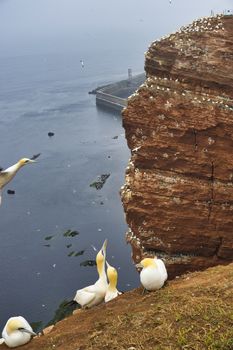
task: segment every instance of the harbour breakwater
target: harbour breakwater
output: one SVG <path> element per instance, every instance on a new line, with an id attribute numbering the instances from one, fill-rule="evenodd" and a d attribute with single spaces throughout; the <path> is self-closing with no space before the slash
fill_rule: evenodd
<path id="1" fill-rule="evenodd" d="M 105 107 L 113 109 L 120 111 L 127 106 L 127 101 L 128 97 L 134 93 L 145 80 L 145 73 L 142 73 L 130 78 L 114 83 L 102 86 L 95 89 L 88 93 L 96 95 L 96 102 L 97 106 Z"/>

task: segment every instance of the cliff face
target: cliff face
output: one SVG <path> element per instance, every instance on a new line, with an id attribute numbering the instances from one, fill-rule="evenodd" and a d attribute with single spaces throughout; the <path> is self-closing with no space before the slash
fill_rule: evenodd
<path id="1" fill-rule="evenodd" d="M 147 78 L 144 84 L 129 98 L 127 107 L 123 112 L 123 125 L 125 129 L 128 145 L 131 150 L 131 158 L 126 171 L 126 182 L 122 189 L 121 194 L 129 230 L 127 237 L 133 247 L 133 257 L 136 262 L 143 256 L 156 254 L 165 259 L 171 277 L 185 271 L 200 269 L 221 263 L 226 263 L 233 259 L 233 16 L 218 16 L 199 20 L 171 35 L 153 43 L 146 54 L 145 67 Z"/>

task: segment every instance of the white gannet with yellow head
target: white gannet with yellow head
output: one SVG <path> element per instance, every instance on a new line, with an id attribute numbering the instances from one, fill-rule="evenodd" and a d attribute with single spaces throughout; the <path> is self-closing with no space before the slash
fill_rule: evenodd
<path id="1" fill-rule="evenodd" d="M 12 348 L 20 346 L 25 344 L 29 342 L 31 338 L 31 337 L 36 335 L 29 324 L 26 320 L 26 319 L 21 316 L 16 316 L 18 317 L 11 317 L 7 322 L 4 328 L 2 333 L 2 337 L 0 340 L 0 344 L 1 344 L 5 343 L 8 347 Z"/>
<path id="2" fill-rule="evenodd" d="M 1 203 L 1 195 L 3 187 L 9 183 L 14 177 L 20 168 L 21 169 L 24 165 L 37 162 L 33 158 L 31 159 L 27 158 L 23 158 L 21 159 L 15 164 L 11 166 L 4 170 L 0 171 L 0 205 Z M 37 155 L 33 157 L 35 158 L 36 156 L 36 158 L 40 155 Z"/>
<path id="3" fill-rule="evenodd" d="M 98 271 L 99 279 L 94 283 L 96 284 L 91 285 L 79 290 L 77 290 L 76 294 L 73 300 L 74 301 L 79 304 L 84 308 L 90 308 L 93 306 L 100 304 L 104 299 L 108 285 L 107 280 L 105 269 L 106 252 L 107 240 L 105 240 L 102 247 L 98 253 L 96 257 L 97 271 Z"/>
<path id="4" fill-rule="evenodd" d="M 168 277 L 166 268 L 164 262 L 156 257 L 154 258 L 147 258 L 143 259 L 140 263 L 135 266 L 139 267 L 143 267 L 140 273 L 140 279 L 141 283 L 146 290 L 151 291 L 159 289 L 163 286 Z"/>
<path id="5" fill-rule="evenodd" d="M 115 298 L 122 293 L 118 291 L 116 287 L 117 287 L 118 274 L 116 269 L 113 267 L 106 261 L 107 267 L 107 275 L 109 282 L 105 296 L 105 302 L 107 302 Z"/>

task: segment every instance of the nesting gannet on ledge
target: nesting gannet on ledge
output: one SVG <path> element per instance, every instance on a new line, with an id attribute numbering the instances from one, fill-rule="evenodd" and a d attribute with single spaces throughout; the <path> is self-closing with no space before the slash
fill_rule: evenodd
<path id="1" fill-rule="evenodd" d="M 105 302 L 107 302 L 115 298 L 122 293 L 118 291 L 116 287 L 117 285 L 118 274 L 116 269 L 113 267 L 106 261 L 107 267 L 107 275 L 109 282 L 106 293 L 105 298 Z"/>
<path id="2" fill-rule="evenodd" d="M 106 251 L 107 241 L 108 240 L 105 240 L 103 245 L 96 257 L 97 271 L 98 271 L 99 279 L 94 283 L 96 284 L 91 285 L 77 291 L 73 301 L 81 305 L 81 307 L 85 308 L 89 308 L 96 305 L 100 304 L 104 299 L 106 292 L 108 284 L 107 283 L 107 278 L 105 270 Z"/>
<path id="3" fill-rule="evenodd" d="M 157 257 L 153 258 L 147 258 L 143 259 L 140 263 L 135 266 L 139 267 L 143 267 L 140 273 L 140 280 L 143 286 L 146 290 L 151 291 L 159 289 L 162 287 L 167 279 L 167 271 L 163 261 L 161 259 L 157 259 Z"/>
<path id="4" fill-rule="evenodd" d="M 31 158 L 32 159 L 27 158 L 23 158 L 21 159 L 15 164 L 11 166 L 4 170 L 0 171 L 0 206 L 1 204 L 1 196 L 3 187 L 9 183 L 14 177 L 18 171 L 20 169 L 25 165 L 30 163 L 34 163 L 37 161 L 33 160 L 39 156 L 40 155 L 36 155 Z"/>
<path id="5" fill-rule="evenodd" d="M 22 316 L 18 316 L 16 317 L 11 317 L 7 322 L 4 328 L 2 333 L 2 337 L 0 340 L 0 344 L 1 344 L 5 343 L 8 347 L 12 348 L 20 346 L 29 342 L 31 338 L 31 337 L 36 335 L 27 321 Z"/>

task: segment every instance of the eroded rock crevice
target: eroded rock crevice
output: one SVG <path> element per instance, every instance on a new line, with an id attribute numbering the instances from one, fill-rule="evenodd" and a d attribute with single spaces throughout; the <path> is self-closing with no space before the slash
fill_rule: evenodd
<path id="1" fill-rule="evenodd" d="M 133 248 L 133 257 L 136 263 L 144 256 L 157 254 L 166 260 L 171 277 L 180 273 L 204 268 L 221 263 L 226 263 L 233 259 L 233 78 L 233 16 L 217 16 L 196 21 L 178 32 L 151 44 L 146 54 L 145 67 L 147 78 L 144 84 L 129 98 L 128 103 L 122 114 L 128 145 L 131 150 L 131 157 L 126 171 L 125 184 L 121 191 L 121 195 L 129 230 L 127 237 Z"/>

